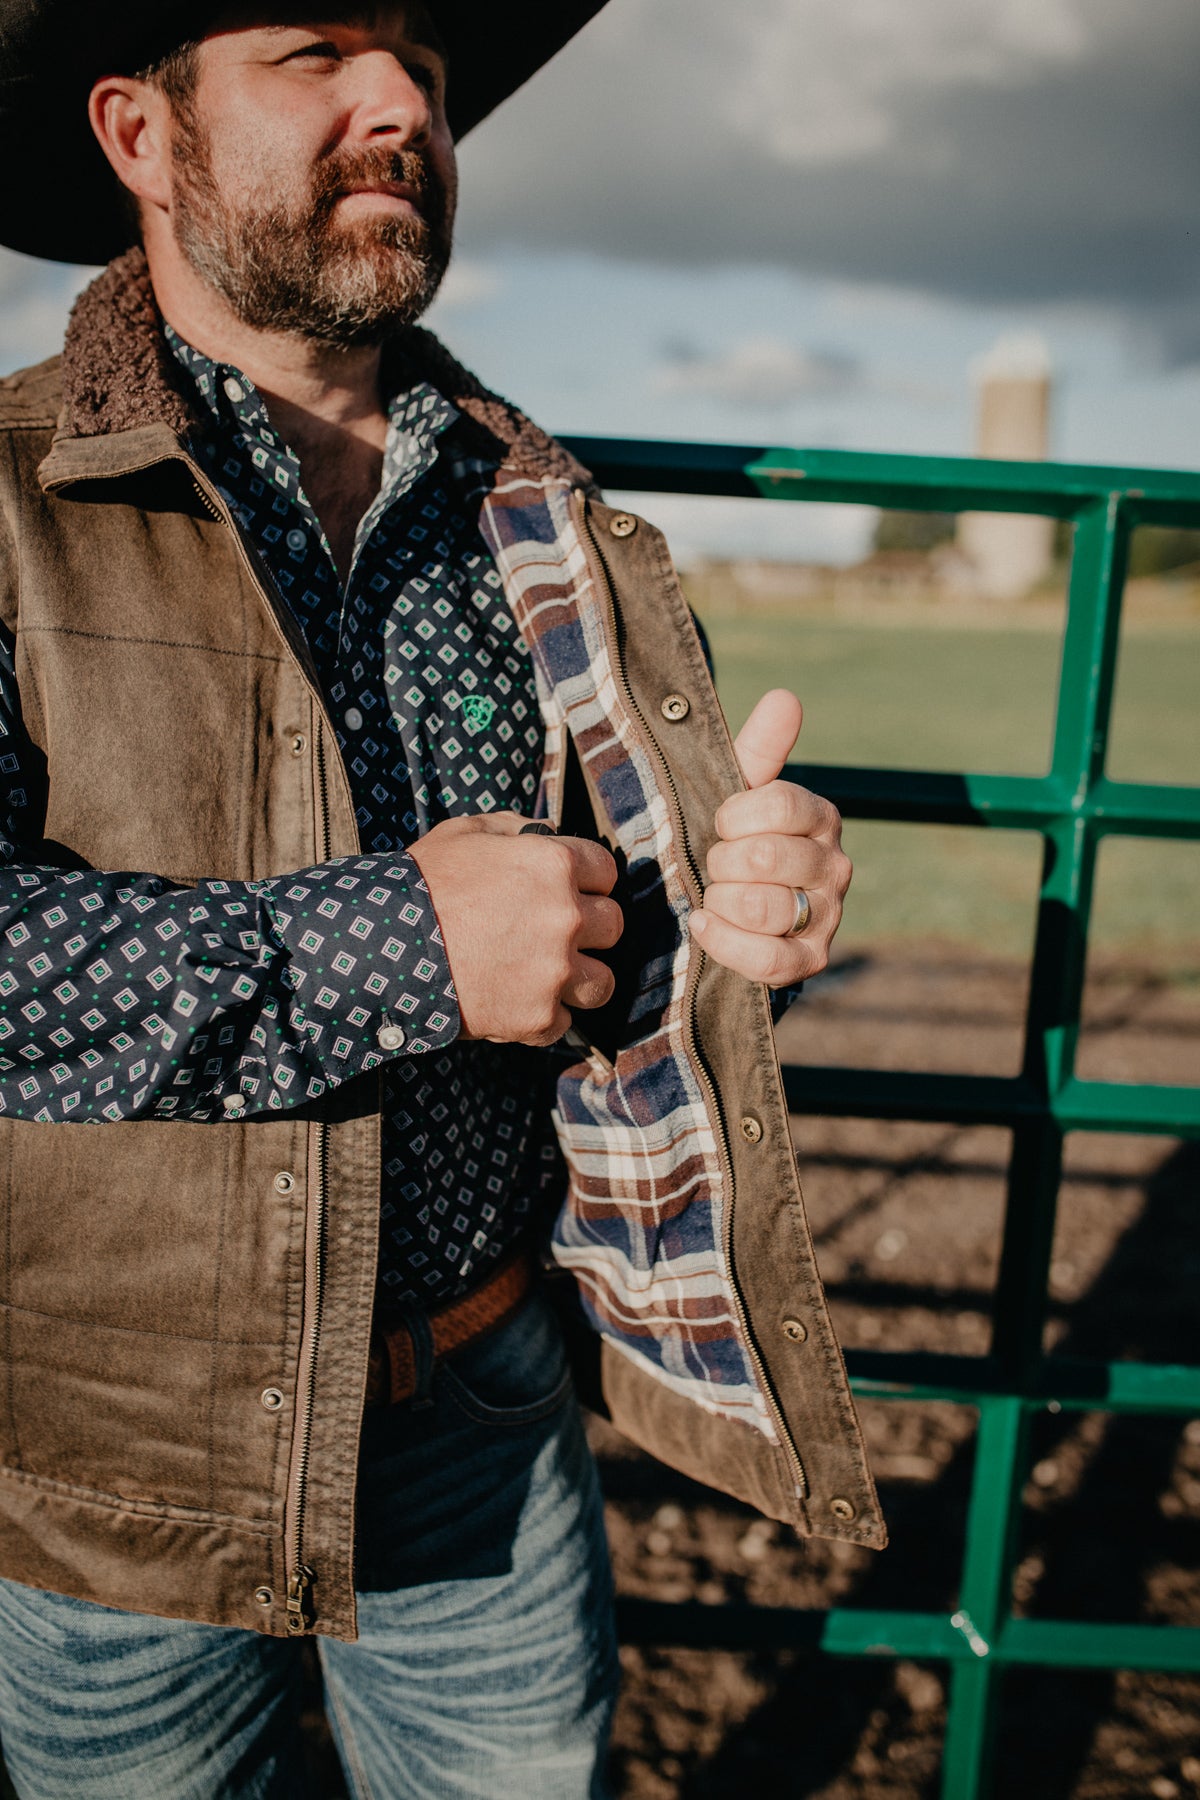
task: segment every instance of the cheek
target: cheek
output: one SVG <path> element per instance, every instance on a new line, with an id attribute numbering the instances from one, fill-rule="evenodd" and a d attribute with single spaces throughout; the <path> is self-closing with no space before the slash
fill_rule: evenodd
<path id="1" fill-rule="evenodd" d="M 263 193 L 295 192 L 310 183 L 313 165 L 322 148 L 324 121 L 309 114 L 305 117 L 291 116 L 287 109 L 276 104 L 269 109 L 231 95 L 207 122 L 212 171 L 219 191 L 226 196 L 246 196 Z"/>
<path id="2" fill-rule="evenodd" d="M 455 150 L 448 126 L 443 119 L 435 128 L 430 140 L 429 153 L 430 161 L 442 184 L 448 200 L 448 215 L 452 216 L 457 194 L 457 167 Z"/>
<path id="3" fill-rule="evenodd" d="M 241 130 L 230 137 L 220 158 L 214 153 L 213 168 L 219 190 L 226 198 L 258 201 L 281 199 L 307 193 L 310 185 L 305 178 L 310 164 L 299 148 L 287 144 L 281 134 L 276 134 L 269 142 L 252 130 Z"/>

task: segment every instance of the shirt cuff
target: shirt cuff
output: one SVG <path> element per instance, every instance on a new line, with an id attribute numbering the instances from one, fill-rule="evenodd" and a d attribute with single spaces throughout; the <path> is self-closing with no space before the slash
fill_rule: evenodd
<path id="1" fill-rule="evenodd" d="M 342 1081 L 395 1057 L 420 1055 L 448 1046 L 460 1032 L 460 1016 L 449 965 L 432 900 L 415 860 L 403 855 L 336 859 L 269 884 L 263 894 L 276 936 L 288 956 L 291 979 L 313 1052 L 331 1080 Z"/>

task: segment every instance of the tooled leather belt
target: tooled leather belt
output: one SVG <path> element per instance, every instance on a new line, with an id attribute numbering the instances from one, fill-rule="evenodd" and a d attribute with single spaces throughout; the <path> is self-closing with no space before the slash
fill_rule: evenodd
<path id="1" fill-rule="evenodd" d="M 464 1296 L 427 1315 L 435 1361 L 442 1359 L 505 1322 L 531 1292 L 535 1278 L 535 1265 L 532 1256 L 525 1253 L 504 1262 L 484 1283 Z M 411 1332 L 405 1323 L 387 1327 L 376 1327 L 372 1334 L 365 1404 L 370 1407 L 400 1403 L 411 1398 L 417 1390 L 417 1364 Z"/>

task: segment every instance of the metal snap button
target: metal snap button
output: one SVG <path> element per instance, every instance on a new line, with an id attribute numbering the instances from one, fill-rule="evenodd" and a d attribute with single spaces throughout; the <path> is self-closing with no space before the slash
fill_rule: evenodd
<path id="1" fill-rule="evenodd" d="M 290 750 L 292 755 L 298 757 L 304 754 L 307 747 L 307 737 L 301 733 L 294 733 L 290 740 Z"/>
<path id="2" fill-rule="evenodd" d="M 278 1412 L 284 1405 L 284 1396 L 280 1390 L 269 1386 L 260 1396 L 261 1403 L 265 1410 L 272 1412 Z"/>
<path id="3" fill-rule="evenodd" d="M 239 1093 L 228 1093 L 223 1097 L 222 1104 L 225 1111 L 232 1113 L 244 1109 L 244 1096 Z"/>
<path id="4" fill-rule="evenodd" d="M 612 536 L 621 539 L 629 537 L 636 531 L 638 520 L 632 515 L 622 512 L 614 515 L 609 522 L 609 529 Z"/>
<path id="5" fill-rule="evenodd" d="M 746 1114 L 740 1120 L 739 1127 L 742 1137 L 747 1143 L 754 1144 L 758 1143 L 763 1138 L 763 1127 L 761 1122 L 754 1114 Z"/>
<path id="6" fill-rule="evenodd" d="M 684 695 L 673 693 L 668 695 L 661 701 L 660 710 L 663 717 L 670 722 L 678 722 L 685 718 L 690 711 L 690 702 Z"/>
<path id="7" fill-rule="evenodd" d="M 291 1172 L 281 1171 L 275 1176 L 273 1184 L 276 1192 L 285 1195 L 292 1193 L 296 1185 L 295 1177 Z"/>
<path id="8" fill-rule="evenodd" d="M 406 1034 L 403 1028 L 394 1024 L 382 1026 L 377 1032 L 376 1040 L 379 1047 L 384 1051 L 393 1052 L 402 1048 L 406 1041 Z"/>
<path id="9" fill-rule="evenodd" d="M 270 1607 L 275 1604 L 275 1596 L 273 1590 L 268 1586 L 261 1586 L 255 1589 L 254 1597 L 259 1606 Z"/>
<path id="10" fill-rule="evenodd" d="M 307 546 L 308 538 L 307 534 L 304 530 L 297 527 L 289 531 L 286 538 L 288 548 L 295 553 L 303 552 Z"/>
<path id="11" fill-rule="evenodd" d="M 806 1327 L 800 1320 L 793 1318 L 788 1318 L 783 1321 L 782 1328 L 785 1335 L 789 1340 L 795 1343 L 802 1343 L 806 1341 L 808 1333 Z"/>
<path id="12" fill-rule="evenodd" d="M 856 1516 L 856 1509 L 852 1502 L 843 1497 L 834 1497 L 829 1503 L 829 1510 L 835 1518 L 842 1522 L 851 1522 Z"/>

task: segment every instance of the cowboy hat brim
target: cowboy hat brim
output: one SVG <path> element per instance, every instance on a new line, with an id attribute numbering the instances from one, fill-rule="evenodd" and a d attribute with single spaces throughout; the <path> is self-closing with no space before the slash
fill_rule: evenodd
<path id="1" fill-rule="evenodd" d="M 132 223 L 113 174 L 91 130 L 85 109 L 93 82 L 108 73 L 129 73 L 149 66 L 179 44 L 202 35 L 210 21 L 230 6 L 173 0 L 128 0 L 116 9 L 92 0 L 0 0 L 0 162 L 9 172 L 0 194 L 0 244 L 40 258 L 90 264 L 106 263 L 133 242 Z M 514 9 L 484 0 L 427 0 L 448 54 L 447 114 L 457 142 L 553 56 L 605 4 L 605 0 L 533 0 Z"/>

